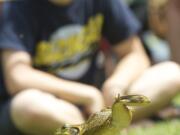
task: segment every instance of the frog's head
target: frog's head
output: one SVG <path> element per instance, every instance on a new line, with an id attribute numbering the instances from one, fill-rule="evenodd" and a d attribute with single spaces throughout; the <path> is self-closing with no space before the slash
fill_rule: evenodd
<path id="1" fill-rule="evenodd" d="M 146 105 L 150 103 L 150 101 L 146 96 L 140 95 L 132 95 L 122 96 L 118 95 L 116 98 L 116 102 L 121 102 L 128 106 L 142 106 Z"/>
<path id="2" fill-rule="evenodd" d="M 60 129 L 61 130 L 57 132 L 56 135 L 79 135 L 80 130 L 78 129 L 80 128 L 72 126 L 65 124 L 67 125 L 65 125 Z"/>

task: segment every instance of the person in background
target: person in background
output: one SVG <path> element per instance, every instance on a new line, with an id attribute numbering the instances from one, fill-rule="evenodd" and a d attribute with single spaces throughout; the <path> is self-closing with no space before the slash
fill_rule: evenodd
<path id="1" fill-rule="evenodd" d="M 0 93 L 1 97 L 0 110 L 0 133 L 7 135 L 18 135 L 22 134 L 43 135 L 50 135 L 58 128 L 65 124 L 79 124 L 85 122 L 83 111 L 90 115 L 104 108 L 104 99 L 106 105 L 110 106 L 114 101 L 115 96 L 120 93 L 121 95 L 132 94 L 141 94 L 146 96 L 152 100 L 152 104 L 144 109 L 138 109 L 134 115 L 134 120 L 140 119 L 151 115 L 169 103 L 171 99 L 178 91 L 180 87 L 180 71 L 179 67 L 176 63 L 170 62 L 163 63 L 150 68 L 150 62 L 146 54 L 137 34 L 140 28 L 139 24 L 133 15 L 122 1 L 118 0 L 111 1 L 107 0 L 47 0 L 49 1 L 39 0 L 37 1 L 31 0 L 26 1 L 12 2 L 5 3 L 3 10 L 3 20 L 0 32 L 1 66 Z M 106 73 L 106 79 L 103 83 L 100 88 L 96 87 L 96 72 L 102 65 Z M 98 43 L 103 36 L 110 44 L 110 46 L 102 48 Z M 107 63 L 111 63 L 110 69 Z M 104 57 L 105 62 L 101 62 Z M 99 89 L 103 89 L 101 94 Z M 104 51 L 100 53 L 101 48 Z M 79 104 L 82 109 L 79 109 Z"/>
<path id="2" fill-rule="evenodd" d="M 171 47 L 172 55 L 172 60 L 176 61 L 174 62 L 180 63 L 180 52 L 179 54 L 180 48 L 179 49 L 180 40 L 179 36 L 180 30 L 180 26 L 179 28 L 180 20 L 180 1 L 176 0 L 170 0 L 168 1 L 167 12 L 167 17 L 168 33 L 168 39 L 170 43 Z"/>
<path id="3" fill-rule="evenodd" d="M 141 23 L 142 24 L 142 28 L 140 32 L 139 31 L 139 36 L 140 36 L 146 51 L 151 60 L 152 64 L 156 64 L 162 62 L 170 60 L 171 54 L 169 44 L 167 41 L 167 23 L 166 10 L 167 0 L 125 0 L 128 5 L 138 19 Z"/>

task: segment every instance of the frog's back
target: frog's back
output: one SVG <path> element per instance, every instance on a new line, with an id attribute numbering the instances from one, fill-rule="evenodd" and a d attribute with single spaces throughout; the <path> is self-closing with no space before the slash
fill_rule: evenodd
<path id="1" fill-rule="evenodd" d="M 83 130 L 83 135 L 91 135 L 97 130 L 95 129 L 99 129 L 105 126 L 106 125 L 108 125 L 108 122 L 109 124 L 112 117 L 112 113 L 111 109 L 103 109 L 103 110 L 92 115 L 87 121 L 84 125 L 83 128 L 84 132 Z"/>

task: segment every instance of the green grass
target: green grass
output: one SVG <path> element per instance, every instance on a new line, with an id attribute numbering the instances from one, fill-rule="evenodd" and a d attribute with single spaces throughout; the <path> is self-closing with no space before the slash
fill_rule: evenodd
<path id="1" fill-rule="evenodd" d="M 180 135 L 180 120 L 171 120 L 173 121 L 168 121 L 156 123 L 151 127 L 147 127 L 143 128 L 144 127 L 139 127 L 133 128 L 126 132 L 122 132 L 122 134 L 120 135 Z"/>
<path id="2" fill-rule="evenodd" d="M 139 126 L 132 128 L 131 128 L 127 131 L 121 133 L 121 135 L 180 135 L 180 117 L 178 120 L 178 118 L 174 120 L 163 121 L 159 122 L 155 122 L 153 125 L 145 127 Z M 178 96 L 173 99 L 172 104 L 175 106 L 180 107 L 180 93 Z"/>
<path id="3" fill-rule="evenodd" d="M 173 99 L 172 104 L 179 107 L 180 107 L 180 94 L 179 94 Z"/>

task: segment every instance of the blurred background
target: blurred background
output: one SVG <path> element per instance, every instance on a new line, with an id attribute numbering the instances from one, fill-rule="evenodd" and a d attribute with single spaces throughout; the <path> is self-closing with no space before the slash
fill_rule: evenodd
<path id="1" fill-rule="evenodd" d="M 177 62 L 180 62 L 180 44 L 179 46 L 180 40 L 180 1 L 178 0 L 139 0 L 122 0 L 127 4 L 138 19 L 142 23 L 142 28 L 138 35 L 140 36 L 146 51 L 151 59 L 152 65 L 160 62 L 167 61 L 172 59 Z M 129 129 L 122 132 L 122 135 L 180 135 L 180 95 L 177 95 L 172 102 L 171 105 L 160 112 L 155 116 L 147 120 L 133 124 Z M 0 17 L 1 15 L 3 2 L 4 1 L 0 0 Z M 1 19 L 0 24 L 1 26 Z"/>

